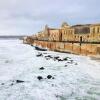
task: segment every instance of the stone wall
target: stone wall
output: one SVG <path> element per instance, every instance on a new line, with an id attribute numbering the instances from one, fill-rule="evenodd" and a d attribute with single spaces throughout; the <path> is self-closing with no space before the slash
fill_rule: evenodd
<path id="1" fill-rule="evenodd" d="M 33 45 L 36 44 L 34 45 L 40 46 L 44 48 L 48 48 L 49 50 L 56 51 L 64 52 L 68 52 L 76 54 L 87 55 L 100 55 L 100 44 L 82 44 L 81 47 L 79 43 L 71 43 L 57 42 L 53 42 L 43 41 L 39 41 L 35 40 L 33 43 Z"/>

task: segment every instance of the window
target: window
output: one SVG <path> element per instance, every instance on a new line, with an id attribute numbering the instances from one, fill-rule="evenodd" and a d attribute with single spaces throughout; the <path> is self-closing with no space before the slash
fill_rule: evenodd
<path id="1" fill-rule="evenodd" d="M 99 26 L 97 29 L 97 33 L 99 33 Z"/>
<path id="2" fill-rule="evenodd" d="M 93 33 L 95 33 L 95 28 L 93 28 Z"/>
<path id="3" fill-rule="evenodd" d="M 89 38 L 89 35 L 86 37 Z"/>

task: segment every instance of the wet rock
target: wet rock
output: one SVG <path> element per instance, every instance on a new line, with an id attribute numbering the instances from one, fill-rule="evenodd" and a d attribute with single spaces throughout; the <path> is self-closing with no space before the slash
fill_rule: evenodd
<path id="1" fill-rule="evenodd" d="M 55 79 L 53 76 L 52 79 Z"/>
<path id="2" fill-rule="evenodd" d="M 68 59 L 68 57 L 62 59 L 65 61 L 69 60 Z"/>
<path id="3" fill-rule="evenodd" d="M 58 60 L 58 59 L 61 57 L 58 56 L 54 57 L 54 61 Z"/>
<path id="4" fill-rule="evenodd" d="M 1 83 L 1 85 L 6 85 L 3 83 Z"/>
<path id="5" fill-rule="evenodd" d="M 50 79 L 53 77 L 50 75 L 48 75 L 47 78 Z"/>
<path id="6" fill-rule="evenodd" d="M 66 63 L 72 63 L 70 61 Z"/>
<path id="7" fill-rule="evenodd" d="M 78 65 L 78 63 L 75 63 L 75 65 Z"/>
<path id="8" fill-rule="evenodd" d="M 48 56 L 45 56 L 45 58 L 54 58 L 50 55 L 46 55 Z"/>
<path id="9" fill-rule="evenodd" d="M 63 66 L 65 67 L 69 66 L 67 65 Z"/>
<path id="10" fill-rule="evenodd" d="M 50 58 L 46 58 L 46 60 L 50 60 Z"/>
<path id="11" fill-rule="evenodd" d="M 73 60 L 69 60 L 72 62 L 73 62 Z"/>
<path id="12" fill-rule="evenodd" d="M 54 84 L 52 84 L 52 87 L 54 87 Z"/>
<path id="13" fill-rule="evenodd" d="M 16 83 L 22 83 L 26 81 L 20 80 L 16 80 Z"/>
<path id="14" fill-rule="evenodd" d="M 53 58 L 56 59 L 60 58 L 61 57 L 57 56 L 55 57 Z"/>
<path id="15" fill-rule="evenodd" d="M 48 53 L 44 53 L 42 54 L 46 54 Z"/>
<path id="16" fill-rule="evenodd" d="M 62 59 L 58 59 L 58 63 L 60 61 L 64 61 Z"/>
<path id="17" fill-rule="evenodd" d="M 14 84 L 15 83 L 11 83 L 10 86 L 13 86 Z"/>
<path id="18" fill-rule="evenodd" d="M 38 76 L 37 78 L 38 80 L 42 80 L 44 78 L 42 76 Z"/>
<path id="19" fill-rule="evenodd" d="M 42 67 L 38 69 L 43 70 L 46 68 Z"/>
<path id="20" fill-rule="evenodd" d="M 38 57 L 39 57 L 43 56 L 41 52 L 40 54 L 35 55 Z"/>

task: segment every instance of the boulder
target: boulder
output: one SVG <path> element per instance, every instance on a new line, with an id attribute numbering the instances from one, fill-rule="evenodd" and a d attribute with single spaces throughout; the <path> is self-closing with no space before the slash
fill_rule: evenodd
<path id="1" fill-rule="evenodd" d="M 40 54 L 35 55 L 38 57 L 43 56 L 41 52 Z"/>
<path id="2" fill-rule="evenodd" d="M 42 67 L 38 69 L 43 70 L 46 68 Z"/>
<path id="3" fill-rule="evenodd" d="M 38 76 L 37 78 L 38 80 L 42 80 L 44 78 L 42 76 Z"/>
<path id="4" fill-rule="evenodd" d="M 48 75 L 47 78 L 50 79 L 53 77 L 50 75 Z"/>
<path id="5" fill-rule="evenodd" d="M 26 81 L 20 80 L 16 80 L 16 83 L 22 83 Z"/>

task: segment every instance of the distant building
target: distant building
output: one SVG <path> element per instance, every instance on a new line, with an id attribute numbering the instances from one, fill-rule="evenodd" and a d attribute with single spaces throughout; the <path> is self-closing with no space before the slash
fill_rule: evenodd
<path id="1" fill-rule="evenodd" d="M 62 37 L 62 41 L 74 41 L 74 29 L 66 23 L 64 22 L 62 25 L 60 30 L 61 30 Z"/>
<path id="2" fill-rule="evenodd" d="M 38 36 L 34 38 L 37 38 L 38 40 L 51 41 L 57 41 L 61 42 L 61 41 L 65 42 L 70 41 L 76 41 L 91 42 L 100 42 L 100 24 L 93 24 L 77 25 L 72 26 L 68 25 L 65 21 L 61 26 L 61 27 L 57 29 L 55 28 L 50 28 L 46 25 L 44 30 L 40 32 L 39 31 L 37 35 L 35 36 Z"/>

